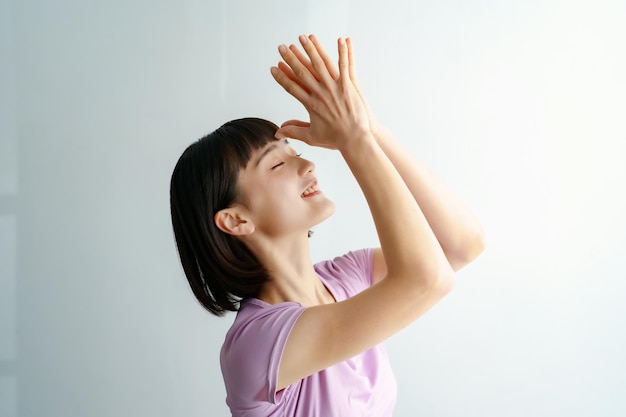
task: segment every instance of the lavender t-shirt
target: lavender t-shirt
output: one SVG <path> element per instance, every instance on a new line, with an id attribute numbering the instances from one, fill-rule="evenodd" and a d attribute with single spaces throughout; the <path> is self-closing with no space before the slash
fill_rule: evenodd
<path id="1" fill-rule="evenodd" d="M 291 330 L 305 308 L 296 302 L 287 302 L 271 305 L 257 299 L 248 299 L 243 302 L 235 320 L 227 334 L 221 352 L 221 366 L 227 393 L 226 401 L 234 417 L 264 417 L 268 416 L 295 417 L 350 417 L 368 416 L 387 417 L 392 415 L 396 399 L 396 383 L 383 344 L 376 346 L 354 357 L 323 370 L 294 383 L 283 390 L 276 392 L 278 369 L 285 344 Z M 370 286 L 373 250 L 363 249 L 315 265 L 316 271 L 326 286 L 338 302 L 347 299 Z"/>

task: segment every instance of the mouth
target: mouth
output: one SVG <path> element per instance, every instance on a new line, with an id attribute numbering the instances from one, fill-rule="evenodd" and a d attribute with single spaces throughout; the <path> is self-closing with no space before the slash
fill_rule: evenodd
<path id="1" fill-rule="evenodd" d="M 310 197 L 314 195 L 318 194 L 321 192 L 318 186 L 318 185 L 317 181 L 315 181 L 307 188 L 304 191 L 301 195 L 302 198 Z"/>

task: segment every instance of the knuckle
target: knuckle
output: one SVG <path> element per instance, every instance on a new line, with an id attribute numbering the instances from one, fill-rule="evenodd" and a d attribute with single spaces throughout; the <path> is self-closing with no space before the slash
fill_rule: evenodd
<path id="1" fill-rule="evenodd" d="M 286 91 L 288 93 L 292 95 L 295 93 L 295 89 L 293 84 L 291 83 L 285 83 L 283 86 L 283 87 Z"/>
<path id="2" fill-rule="evenodd" d="M 300 79 L 304 79 L 306 75 L 306 73 L 305 69 L 301 66 L 297 66 L 297 67 L 293 69 L 295 75 Z"/>
<path id="3" fill-rule="evenodd" d="M 318 73 L 324 69 L 325 67 L 325 66 L 322 61 L 316 60 L 312 62 L 313 67 Z"/>

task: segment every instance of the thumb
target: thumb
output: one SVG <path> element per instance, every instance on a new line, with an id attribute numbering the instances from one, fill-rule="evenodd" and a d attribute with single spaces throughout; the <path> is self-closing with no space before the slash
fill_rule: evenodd
<path id="1" fill-rule="evenodd" d="M 291 120 L 282 124 L 282 126 L 276 131 L 275 136 L 277 139 L 290 138 L 303 141 L 304 142 L 310 144 L 311 137 L 310 128 L 310 123 L 292 120 Z"/>
<path id="2" fill-rule="evenodd" d="M 309 127 L 310 125 L 310 123 L 305 121 L 295 119 L 291 119 L 286 121 L 281 125 L 281 127 L 290 126 Z"/>
<path id="3" fill-rule="evenodd" d="M 277 139 L 290 138 L 299 140 L 304 142 L 310 144 L 311 140 L 311 136 L 310 131 L 308 127 L 290 126 L 284 126 L 276 131 L 275 136 Z"/>

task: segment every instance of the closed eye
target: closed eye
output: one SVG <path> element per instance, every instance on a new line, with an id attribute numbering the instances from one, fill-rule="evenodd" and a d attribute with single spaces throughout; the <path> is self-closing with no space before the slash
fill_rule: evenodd
<path id="1" fill-rule="evenodd" d="M 301 157 L 303 153 L 297 153 L 291 146 L 287 146 L 287 152 L 293 156 L 297 157 Z M 281 166 L 286 162 L 282 161 L 270 167 L 270 171 L 272 171 Z M 284 142 L 286 145 L 290 145 L 287 139 L 285 139 Z"/>

